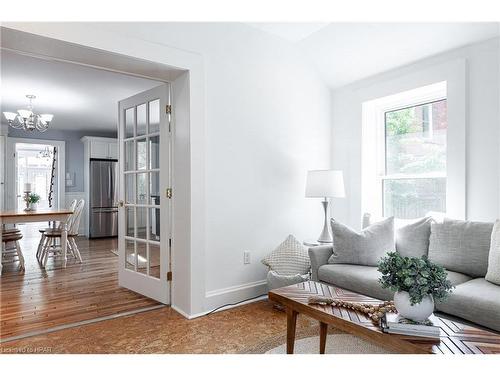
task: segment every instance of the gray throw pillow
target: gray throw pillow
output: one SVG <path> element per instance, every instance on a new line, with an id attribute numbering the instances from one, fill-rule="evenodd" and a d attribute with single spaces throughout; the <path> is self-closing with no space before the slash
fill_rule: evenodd
<path id="1" fill-rule="evenodd" d="M 431 222 L 435 221 L 431 216 L 415 219 L 395 219 L 395 245 L 396 249 L 402 256 L 411 257 L 420 257 L 423 255 L 428 255 L 429 240 L 431 229 Z M 365 228 L 371 224 L 371 214 L 365 213 L 362 220 L 362 227 Z"/>
<path id="2" fill-rule="evenodd" d="M 497 220 L 493 228 L 491 238 L 491 242 L 488 261 L 488 266 L 486 276 L 485 275 L 486 280 L 492 283 L 500 285 L 500 221 Z"/>
<path id="3" fill-rule="evenodd" d="M 331 224 L 333 239 L 333 255 L 329 258 L 328 263 L 333 264 L 353 264 L 369 266 L 377 266 L 381 258 L 385 256 L 387 252 L 395 251 L 394 236 L 394 218 L 390 217 L 382 221 L 375 223 L 364 229 L 359 233 L 348 227 L 332 219 Z"/>
<path id="4" fill-rule="evenodd" d="M 451 271 L 463 273 L 473 277 L 485 277 L 488 265 L 488 257 L 493 226 L 493 223 L 487 223 L 446 219 L 441 223 L 432 223 L 429 247 L 429 259 Z"/>
<path id="5" fill-rule="evenodd" d="M 431 226 L 432 218 L 428 217 L 425 217 L 410 224 L 403 226 L 396 230 L 396 236 L 395 243 L 397 252 L 406 257 L 420 257 L 423 255 L 428 255 L 429 244 L 429 240 L 431 232 Z"/>

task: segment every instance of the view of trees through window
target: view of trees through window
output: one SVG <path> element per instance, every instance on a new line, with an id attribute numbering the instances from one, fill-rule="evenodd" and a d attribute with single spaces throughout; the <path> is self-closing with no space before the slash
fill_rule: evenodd
<path id="1" fill-rule="evenodd" d="M 385 174 L 383 178 L 383 210 L 384 216 L 394 216 L 398 218 L 409 219 L 425 216 L 426 212 L 433 211 L 446 212 L 446 142 L 448 125 L 447 120 L 447 103 L 445 99 L 434 102 L 391 111 L 385 113 Z"/>

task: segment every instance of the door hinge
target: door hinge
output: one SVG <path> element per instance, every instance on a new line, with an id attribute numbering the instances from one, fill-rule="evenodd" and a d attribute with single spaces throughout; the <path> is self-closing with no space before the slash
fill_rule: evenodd
<path id="1" fill-rule="evenodd" d="M 167 188 L 166 191 L 166 196 L 169 200 L 170 199 L 172 198 L 172 194 L 173 194 L 172 188 Z"/>
<path id="2" fill-rule="evenodd" d="M 167 273 L 167 281 L 171 281 L 172 279 L 172 272 L 170 271 L 168 272 Z"/>
<path id="3" fill-rule="evenodd" d="M 172 112 L 172 106 L 169 104 L 167 104 L 166 107 L 166 114 L 171 114 Z"/>
<path id="4" fill-rule="evenodd" d="M 172 246 L 172 240 L 170 237 L 168 241 L 169 248 L 173 247 Z"/>

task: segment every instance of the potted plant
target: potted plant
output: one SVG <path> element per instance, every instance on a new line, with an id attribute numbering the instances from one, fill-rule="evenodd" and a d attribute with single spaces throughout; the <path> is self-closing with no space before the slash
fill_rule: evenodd
<path id="1" fill-rule="evenodd" d="M 404 257 L 396 252 L 391 252 L 379 262 L 378 269 L 382 274 L 379 280 L 383 288 L 387 288 L 395 292 L 394 299 L 394 304 L 400 315 L 408 319 L 419 322 L 425 321 L 434 311 L 434 300 L 440 301 L 445 299 L 451 291 L 453 287 L 449 280 L 447 280 L 447 273 L 443 267 L 433 263 L 425 255 L 420 258 Z"/>
<path id="2" fill-rule="evenodd" d="M 40 196 L 38 194 L 34 193 L 30 193 L 28 196 L 28 202 L 31 210 L 35 211 L 37 208 L 37 204 L 40 200 Z"/>

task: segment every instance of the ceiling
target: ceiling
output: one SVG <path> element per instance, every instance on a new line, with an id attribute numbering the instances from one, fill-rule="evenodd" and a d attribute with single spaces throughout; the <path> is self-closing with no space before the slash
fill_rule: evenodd
<path id="1" fill-rule="evenodd" d="M 281 23 L 248 23 L 248 25 L 252 26 L 261 30 L 267 33 L 272 34 L 281 38 L 287 40 L 291 42 L 298 42 L 306 38 L 312 34 L 316 32 L 330 24 L 328 23 L 299 23 L 283 22 Z"/>
<path id="2" fill-rule="evenodd" d="M 322 77 L 330 87 L 337 88 L 367 77 L 390 70 L 445 51 L 499 36 L 499 23 L 470 23 L 327 23 L 267 23 L 250 25 L 270 34 L 292 42 L 300 49 L 302 53 L 317 69 Z"/>
<path id="3" fill-rule="evenodd" d="M 126 98 L 145 90 L 158 86 L 161 82 L 68 63 L 31 57 L 2 49 L 1 54 L 1 82 L 2 86 L 1 111 L 9 111 L 14 112 L 27 106 L 26 94 L 33 94 L 37 96 L 34 102 L 34 112 L 39 113 L 54 113 L 54 119 L 50 125 L 50 129 L 71 130 L 84 130 L 96 132 L 103 132 L 116 131 L 117 117 L 117 104 L 119 100 Z M 2 114 L 2 123 L 6 122 Z"/>

